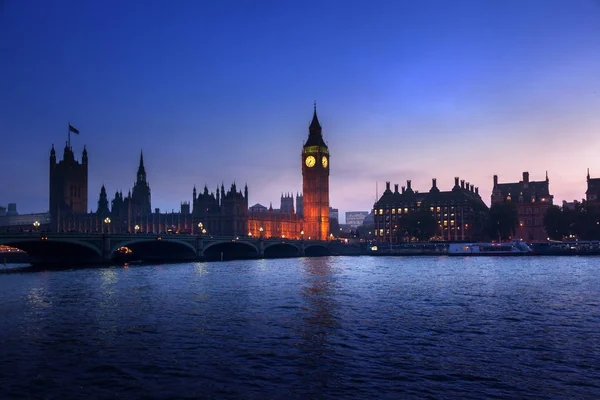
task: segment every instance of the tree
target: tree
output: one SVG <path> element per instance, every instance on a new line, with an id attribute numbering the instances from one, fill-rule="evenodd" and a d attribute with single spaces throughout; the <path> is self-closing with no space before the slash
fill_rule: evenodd
<path id="1" fill-rule="evenodd" d="M 437 227 L 436 221 L 431 212 L 425 209 L 417 209 L 419 210 L 413 211 L 404 218 L 403 219 L 402 227 L 399 226 L 399 232 L 407 233 L 410 238 L 415 238 L 419 241 L 428 241 L 435 235 Z"/>
<path id="2" fill-rule="evenodd" d="M 544 216 L 544 225 L 549 238 L 553 240 L 561 240 L 569 234 L 569 227 L 571 223 L 568 219 L 569 217 L 561 208 L 555 205 L 551 205 L 547 210 Z"/>
<path id="3" fill-rule="evenodd" d="M 518 222 L 518 216 L 517 209 L 514 203 L 508 202 L 504 202 L 502 203 L 494 203 L 489 210 L 487 226 L 487 233 L 492 239 L 507 240 L 515 235 Z"/>
<path id="4" fill-rule="evenodd" d="M 336 237 L 338 237 L 340 234 L 340 226 L 337 218 L 330 218 L 330 234 L 332 234 Z"/>

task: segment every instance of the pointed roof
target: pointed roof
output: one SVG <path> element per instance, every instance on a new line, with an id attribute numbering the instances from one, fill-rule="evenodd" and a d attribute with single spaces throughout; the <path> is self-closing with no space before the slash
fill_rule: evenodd
<path id="1" fill-rule="evenodd" d="M 139 169 L 144 169 L 143 152 L 143 150 L 141 150 L 140 157 Z"/>
<path id="2" fill-rule="evenodd" d="M 313 117 L 311 123 L 309 127 L 309 136 L 304 146 L 304 147 L 313 146 L 318 146 L 327 147 L 323 139 L 322 134 L 322 129 L 317 117 L 316 108 L 316 101 L 314 104 L 314 110 Z"/>

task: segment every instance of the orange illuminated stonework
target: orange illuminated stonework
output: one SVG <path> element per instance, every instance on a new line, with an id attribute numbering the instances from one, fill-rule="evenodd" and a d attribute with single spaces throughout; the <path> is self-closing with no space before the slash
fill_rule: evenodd
<path id="1" fill-rule="evenodd" d="M 303 189 L 303 203 L 304 237 L 319 240 L 328 240 L 330 231 L 329 220 L 329 178 L 330 164 L 328 148 L 322 137 L 322 129 L 318 120 L 315 107 L 313 118 L 309 128 L 309 136 L 303 147 L 301 159 L 302 165 Z"/>

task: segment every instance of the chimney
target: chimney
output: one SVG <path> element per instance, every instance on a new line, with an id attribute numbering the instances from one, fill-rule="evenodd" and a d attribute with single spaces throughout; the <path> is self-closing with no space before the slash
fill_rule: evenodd
<path id="1" fill-rule="evenodd" d="M 498 175 L 494 175 L 493 178 L 494 188 L 496 188 L 498 184 Z"/>
<path id="2" fill-rule="evenodd" d="M 436 185 L 436 178 L 433 178 L 432 181 L 432 187 L 434 188 L 438 187 Z"/>
<path id="3" fill-rule="evenodd" d="M 478 187 L 475 187 L 475 194 L 479 195 Z"/>
<path id="4" fill-rule="evenodd" d="M 461 179 L 460 184 L 461 189 L 464 189 L 465 187 L 465 182 L 466 181 L 462 180 Z"/>
<path id="5" fill-rule="evenodd" d="M 473 192 L 474 192 L 474 186 L 472 183 L 470 186 L 470 191 Z"/>
<path id="6" fill-rule="evenodd" d="M 386 183 L 386 191 L 390 191 L 390 183 L 388 180 Z"/>
<path id="7" fill-rule="evenodd" d="M 401 193 L 404 194 L 405 192 L 405 186 L 402 186 L 401 189 Z"/>
<path id="8" fill-rule="evenodd" d="M 407 180 L 407 190 L 412 190 L 411 187 L 411 180 Z"/>
<path id="9" fill-rule="evenodd" d="M 523 183 L 528 183 L 529 181 L 529 173 L 527 172 L 523 172 Z"/>
<path id="10" fill-rule="evenodd" d="M 455 182 L 455 187 L 458 187 L 459 185 L 459 177 L 456 177 L 454 178 Z"/>
<path id="11" fill-rule="evenodd" d="M 394 185 L 395 189 L 394 193 L 398 193 L 398 188 L 399 186 L 400 185 L 396 184 Z"/>

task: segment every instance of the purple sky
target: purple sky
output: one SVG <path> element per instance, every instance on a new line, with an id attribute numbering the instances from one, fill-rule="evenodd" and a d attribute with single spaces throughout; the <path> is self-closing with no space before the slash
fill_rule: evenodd
<path id="1" fill-rule="evenodd" d="M 4 0 L 0 12 L 0 206 L 16 201 L 20 213 L 44 211 L 48 209 L 48 154 L 53 142 L 62 155 L 69 120 L 82 134 L 71 139 L 77 155 L 86 143 L 89 154 L 89 209 L 96 209 L 99 190 L 103 182 L 111 196 L 117 189 L 127 193 L 134 181 L 141 148 L 152 190 L 152 207 L 177 210 L 181 201 L 191 199 L 192 187 L 249 183 L 250 202 L 278 206 L 281 193 L 301 191 L 300 149 L 308 134 L 314 99 L 331 154 L 330 203 L 342 212 L 372 208 L 377 181 L 381 192 L 386 180 L 403 185 L 408 178 L 419 191 L 429 190 L 433 176 L 442 190 L 451 189 L 455 175 L 476 185 L 488 205 L 494 173 L 501 182 L 519 181 L 523 171 L 529 171 L 531 180 L 543 180 L 547 169 L 556 203 L 584 197 L 586 168 L 600 178 L 600 0 L 490 0 L 301 1 L 68 1 Z"/>

